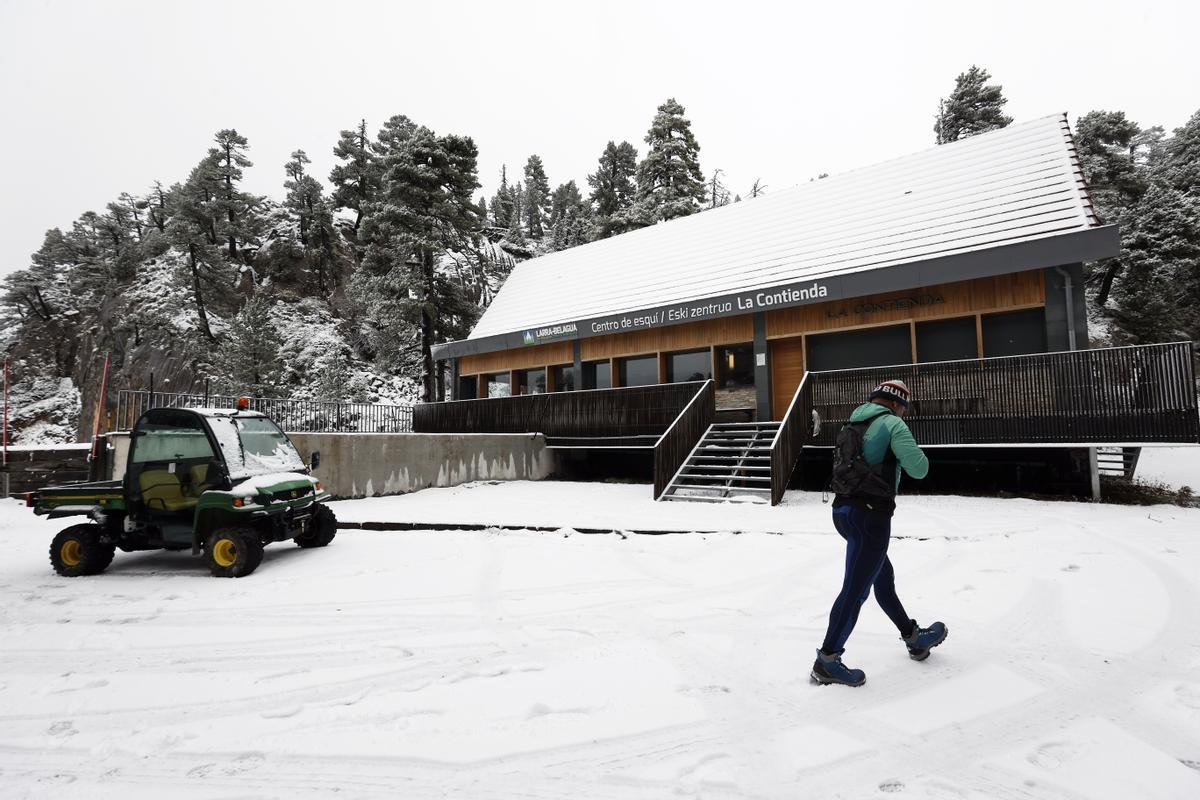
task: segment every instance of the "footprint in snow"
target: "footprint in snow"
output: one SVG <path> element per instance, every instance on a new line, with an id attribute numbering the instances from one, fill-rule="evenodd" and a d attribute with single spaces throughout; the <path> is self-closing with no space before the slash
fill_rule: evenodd
<path id="1" fill-rule="evenodd" d="M 66 720 L 54 723 L 45 731 L 49 735 L 59 737 L 75 736 L 78 732 L 75 728 L 72 721 Z"/>
<path id="2" fill-rule="evenodd" d="M 1075 572 L 1080 570 L 1079 566 L 1075 564 L 1069 564 L 1065 567 L 1061 568 L 1061 571 L 1068 572 Z"/>
<path id="3" fill-rule="evenodd" d="M 881 792 L 888 793 L 897 793 L 903 791 L 905 787 L 903 783 L 897 780 L 889 780 L 878 785 Z"/>
<path id="4" fill-rule="evenodd" d="M 1032 754 L 1028 757 L 1028 761 L 1037 766 L 1047 769 L 1056 769 L 1064 763 L 1079 754 L 1079 747 L 1066 742 L 1052 742 L 1041 746 Z"/>
<path id="5" fill-rule="evenodd" d="M 1200 761 L 1187 759 L 1179 759 L 1181 764 L 1194 770 L 1200 771 Z"/>

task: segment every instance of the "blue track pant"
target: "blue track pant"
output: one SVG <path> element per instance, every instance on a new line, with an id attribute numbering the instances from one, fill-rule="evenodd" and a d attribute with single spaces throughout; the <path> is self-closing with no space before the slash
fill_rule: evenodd
<path id="1" fill-rule="evenodd" d="M 857 621 L 860 609 L 873 587 L 878 603 L 904 636 L 910 634 L 912 623 L 896 593 L 893 568 L 887 556 L 890 534 L 891 516 L 843 504 L 833 509 L 833 522 L 838 532 L 847 543 L 844 581 L 840 592 L 831 611 L 829 625 L 822 649 L 827 654 L 841 653 Z"/>

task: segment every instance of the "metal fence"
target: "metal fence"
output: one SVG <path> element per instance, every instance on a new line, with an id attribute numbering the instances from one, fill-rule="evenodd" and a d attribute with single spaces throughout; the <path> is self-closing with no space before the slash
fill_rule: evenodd
<path id="1" fill-rule="evenodd" d="M 275 398 L 249 398 L 249 409 L 261 412 L 272 418 L 285 432 L 330 432 L 397 433 L 412 431 L 413 406 L 358 403 L 347 403 Z M 121 390 L 118 394 L 114 430 L 129 430 L 144 411 L 151 408 L 235 408 L 239 396 Z"/>
<path id="2" fill-rule="evenodd" d="M 593 446 L 604 445 L 602 440 L 643 439 L 645 447 L 652 447 L 701 388 L 701 381 L 596 390 L 562 392 L 419 404 L 416 409 L 415 431 L 425 433 L 470 432 L 477 433 L 514 433 L 537 432 L 544 434 L 549 441 L 576 441 Z"/>
<path id="3" fill-rule="evenodd" d="M 1160 344 L 809 373 L 800 401 L 805 408 L 798 414 L 801 422 L 815 411 L 821 423 L 803 439 L 808 446 L 832 446 L 840 428 L 877 383 L 889 379 L 903 379 L 911 388 L 914 400 L 905 418 L 921 445 L 1104 444 L 1198 443 L 1200 432 L 1192 343 Z"/>

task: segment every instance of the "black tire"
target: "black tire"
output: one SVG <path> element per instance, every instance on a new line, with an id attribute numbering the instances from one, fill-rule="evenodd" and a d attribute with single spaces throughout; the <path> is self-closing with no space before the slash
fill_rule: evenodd
<path id="1" fill-rule="evenodd" d="M 337 521 L 334 512 L 326 506 L 320 504 L 315 511 L 307 533 L 303 536 L 297 536 L 294 540 L 299 547 L 306 548 L 325 547 L 334 540 L 337 530 Z"/>
<path id="2" fill-rule="evenodd" d="M 56 573 L 65 577 L 74 577 L 99 574 L 111 564 L 115 551 L 115 545 L 101 541 L 103 529 L 99 524 L 80 524 L 66 528 L 53 538 L 49 553 L 51 564 Z"/>
<path id="3" fill-rule="evenodd" d="M 252 573 L 261 563 L 263 556 L 263 547 L 257 532 L 250 528 L 237 527 L 217 529 L 208 537 L 205 548 L 205 557 L 213 577 L 243 577 Z"/>

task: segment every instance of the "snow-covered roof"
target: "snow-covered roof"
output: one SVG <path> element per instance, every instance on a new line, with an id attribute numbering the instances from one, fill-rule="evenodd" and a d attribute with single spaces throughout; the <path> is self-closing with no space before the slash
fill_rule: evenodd
<path id="1" fill-rule="evenodd" d="M 1083 231 L 1100 226 L 1087 193 L 1065 113 L 1019 124 L 766 195 L 523 262 L 517 266 L 468 338 L 472 340 L 565 323 L 807 281 L 831 279 Z"/>
<path id="2" fill-rule="evenodd" d="M 193 408 L 189 407 L 176 410 L 185 410 L 206 417 L 216 418 L 237 416 L 245 418 L 252 417 L 265 417 L 266 415 L 260 412 L 249 410 L 239 410 L 232 408 Z"/>

